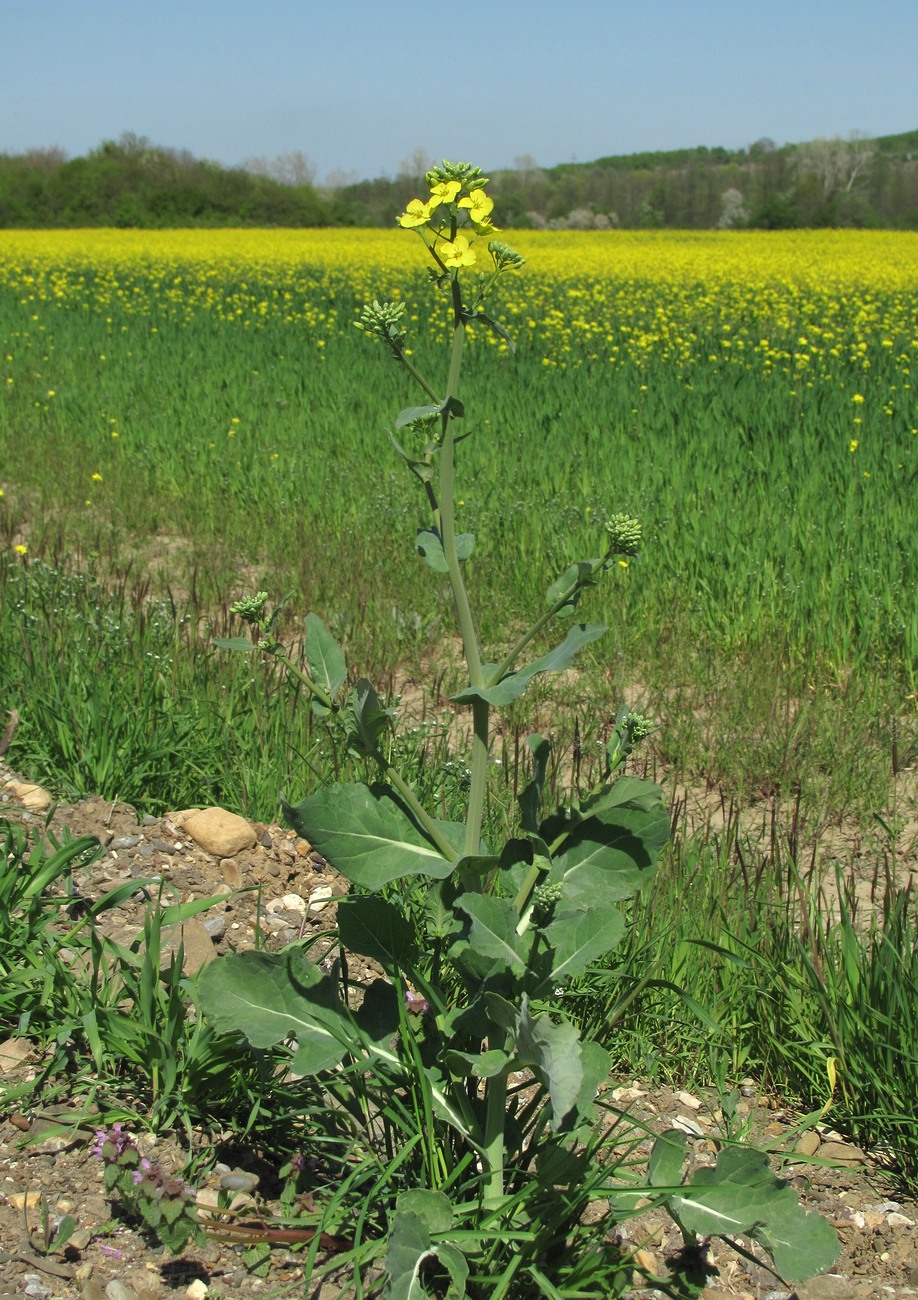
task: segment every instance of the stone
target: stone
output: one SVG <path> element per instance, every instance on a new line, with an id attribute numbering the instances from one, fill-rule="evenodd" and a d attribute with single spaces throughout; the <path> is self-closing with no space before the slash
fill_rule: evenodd
<path id="1" fill-rule="evenodd" d="M 294 912 L 305 913 L 307 909 L 306 901 L 298 894 L 291 893 L 283 895 L 281 902 L 284 909 Z"/>
<path id="2" fill-rule="evenodd" d="M 0 1042 L 0 1071 L 7 1072 L 14 1069 L 28 1061 L 31 1056 L 31 1044 L 29 1039 L 18 1037 L 11 1037 Z"/>
<path id="3" fill-rule="evenodd" d="M 114 852 L 127 850 L 136 847 L 140 841 L 140 836 L 135 834 L 123 834 L 114 837 L 110 842 L 108 847 Z"/>
<path id="4" fill-rule="evenodd" d="M 691 1110 L 696 1111 L 700 1109 L 702 1104 L 701 1100 L 692 1094 L 686 1091 L 680 1091 L 675 1094 L 675 1100 L 687 1107 Z"/>
<path id="5" fill-rule="evenodd" d="M 52 800 L 51 794 L 39 785 L 33 783 L 10 780 L 4 784 L 4 790 L 8 791 L 13 802 L 31 812 L 44 812 L 51 806 Z"/>
<path id="6" fill-rule="evenodd" d="M 704 1137 L 704 1131 L 696 1121 L 680 1114 L 676 1116 L 672 1123 L 672 1127 L 694 1137 Z"/>
<path id="7" fill-rule="evenodd" d="M 219 866 L 225 882 L 229 886 L 234 889 L 240 889 L 243 883 L 241 870 L 235 860 L 230 857 L 220 859 Z"/>
<path id="8" fill-rule="evenodd" d="M 317 914 L 322 911 L 326 907 L 333 896 L 333 891 L 331 886 L 320 886 L 311 892 L 309 899 L 309 906 L 308 910 L 310 914 Z"/>
<path id="9" fill-rule="evenodd" d="M 178 814 L 173 814 L 172 819 L 200 848 L 218 858 L 231 858 L 236 852 L 255 846 L 256 838 L 252 825 L 245 819 L 233 813 L 218 807 L 212 807 L 201 810 L 191 810 Z"/>
<path id="10" fill-rule="evenodd" d="M 41 1203 L 41 1192 L 36 1190 L 25 1192 L 17 1192 L 7 1195 L 7 1199 L 8 1203 L 13 1209 L 21 1211 L 25 1209 L 37 1209 Z"/>
<path id="11" fill-rule="evenodd" d="M 186 1289 L 185 1293 L 189 1300 L 202 1300 L 209 1292 L 209 1287 L 201 1278 L 195 1278 Z"/>
<path id="12" fill-rule="evenodd" d="M 259 1185 L 259 1175 L 243 1170 L 234 1170 L 221 1176 L 220 1181 L 221 1188 L 235 1192 L 249 1192 Z"/>
<path id="13" fill-rule="evenodd" d="M 801 1135 L 794 1147 L 795 1153 L 807 1156 L 813 1156 L 819 1149 L 821 1145 L 821 1139 L 819 1134 L 813 1130 L 809 1130 Z"/>
<path id="14" fill-rule="evenodd" d="M 648 1250 L 642 1248 L 637 1250 L 632 1257 L 632 1264 L 643 1273 L 651 1275 L 656 1275 L 659 1271 L 659 1265 L 654 1255 Z"/>
<path id="15" fill-rule="evenodd" d="M 135 1290 L 118 1279 L 113 1279 L 106 1284 L 105 1294 L 106 1300 L 141 1300 Z"/>
<path id="16" fill-rule="evenodd" d="M 24 1276 L 25 1285 L 23 1293 L 26 1297 L 31 1297 L 35 1300 L 44 1300 L 53 1296 L 54 1293 L 52 1288 L 46 1284 L 38 1274 L 30 1273 L 26 1273 Z"/>
<path id="17" fill-rule="evenodd" d="M 852 1144 L 841 1141 L 828 1141 L 822 1143 L 819 1150 L 819 1158 L 849 1167 L 864 1163 L 866 1157 L 862 1149 Z"/>
<path id="18" fill-rule="evenodd" d="M 221 914 L 204 920 L 203 925 L 206 932 L 214 943 L 218 942 L 224 936 L 226 928 L 226 917 Z"/>
<path id="19" fill-rule="evenodd" d="M 179 926 L 172 927 L 169 936 L 162 945 L 162 957 L 167 958 L 176 953 L 180 942 L 183 946 L 183 958 L 182 971 L 186 976 L 194 973 L 215 959 L 214 942 L 201 920 L 196 917 Z"/>

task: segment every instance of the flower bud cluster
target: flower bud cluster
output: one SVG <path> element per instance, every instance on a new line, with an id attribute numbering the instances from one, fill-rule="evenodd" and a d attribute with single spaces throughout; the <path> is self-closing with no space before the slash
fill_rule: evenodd
<path id="1" fill-rule="evenodd" d="M 404 302 L 381 302 L 375 300 L 363 307 L 360 319 L 354 323 L 355 327 L 366 333 L 380 338 L 396 352 L 400 350 L 408 334 L 401 323 L 407 306 Z"/>
<path id="2" fill-rule="evenodd" d="M 642 529 L 640 521 L 635 517 L 620 513 L 612 516 L 606 523 L 605 527 L 607 538 L 608 555 L 614 555 L 635 556 L 642 539 Z"/>
<path id="3" fill-rule="evenodd" d="M 245 622 L 256 625 L 261 626 L 264 612 L 269 597 L 267 592 L 260 591 L 251 597 L 244 597 L 230 605 L 230 612 L 242 618 Z"/>

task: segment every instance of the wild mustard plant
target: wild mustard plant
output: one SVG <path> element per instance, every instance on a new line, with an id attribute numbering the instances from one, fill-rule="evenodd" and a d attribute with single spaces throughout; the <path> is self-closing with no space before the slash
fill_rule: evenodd
<path id="1" fill-rule="evenodd" d="M 501 280 L 522 270 L 524 260 L 496 235 L 486 177 L 467 163 L 444 163 L 427 174 L 428 198 L 411 200 L 397 224 L 420 237 L 433 291 L 442 298 L 449 328 L 449 361 L 443 384 L 420 372 L 411 353 L 404 303 L 374 301 L 363 309 L 357 328 L 382 342 L 427 400 L 396 415 L 390 439 L 423 491 L 430 519 L 413 541 L 420 558 L 447 581 L 463 645 L 467 682 L 452 698 L 473 717 L 464 821 L 437 818 L 386 756 L 393 713 L 364 678 L 348 693 L 344 653 L 315 614 L 306 619 L 305 665 L 298 665 L 274 638 L 276 619 L 263 592 L 234 606 L 253 634 L 219 644 L 277 655 L 307 688 L 314 711 L 335 723 L 348 750 L 377 770 L 375 782 L 340 782 L 283 808 L 290 822 L 352 885 L 338 909 L 339 967 L 328 975 L 295 945 L 280 954 L 243 953 L 213 963 L 200 977 L 204 1011 L 219 1030 L 242 1032 L 257 1049 L 290 1041 L 292 1070 L 319 1078 L 364 1125 L 366 1149 L 380 1148 L 378 1116 L 409 1115 L 396 1155 L 391 1128 L 386 1129 L 391 1172 L 374 1183 L 376 1199 L 385 1188 L 387 1294 L 395 1300 L 429 1294 L 501 1296 L 616 1293 L 628 1275 L 604 1231 L 584 1251 L 581 1215 L 590 1197 L 612 1193 L 616 1167 L 597 1159 L 594 1103 L 609 1074 L 610 1057 L 598 1041 L 587 1039 L 558 1011 L 559 994 L 616 946 L 626 930 L 618 904 L 648 884 L 670 828 L 659 786 L 621 772 L 630 750 L 651 730 L 647 719 L 623 709 L 608 744 L 605 776 L 588 795 L 546 812 L 541 804 L 551 750 L 546 738 L 531 735 L 532 779 L 518 798 L 514 833 L 497 845 L 485 837 L 492 713 L 519 698 L 536 676 L 568 669 L 580 649 L 604 636 L 605 626 L 576 621 L 587 592 L 639 552 L 640 521 L 624 513 L 609 517 L 600 554 L 573 563 L 547 587 L 542 615 L 489 658 L 480 642 L 465 577 L 475 538 L 457 531 L 457 447 L 474 432 L 459 393 L 467 330 L 485 328 L 510 343 L 490 307 Z M 671 1136 L 651 1164 L 651 1179 L 690 1240 L 729 1229 L 754 1235 L 770 1217 L 774 1180 L 760 1166 L 733 1161 L 727 1176 L 699 1193 L 704 1213 L 677 1196 L 685 1150 Z M 810 1251 L 788 1261 L 798 1277 L 831 1261 L 831 1243 L 808 1223 Z M 357 990 L 347 982 L 347 953 L 375 961 L 385 974 Z M 727 1212 L 747 1171 L 757 1187 L 740 1215 Z M 527 657 L 561 623 L 567 635 Z M 761 1231 L 757 1239 L 775 1255 L 774 1241 Z M 782 1230 L 793 1216 L 781 1198 Z M 616 1186 L 616 1205 L 627 1205 L 626 1191 Z"/>

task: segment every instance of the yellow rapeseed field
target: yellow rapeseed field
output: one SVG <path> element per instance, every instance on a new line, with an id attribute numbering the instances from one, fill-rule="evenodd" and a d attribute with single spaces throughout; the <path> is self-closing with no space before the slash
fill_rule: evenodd
<path id="1" fill-rule="evenodd" d="M 511 232 L 504 236 L 529 259 L 523 274 L 504 281 L 502 311 L 517 338 L 537 334 L 548 365 L 571 365 L 583 360 L 659 359 L 681 363 L 704 361 L 812 371 L 855 360 L 878 340 L 905 353 L 918 347 L 914 302 L 918 284 L 918 234 L 850 231 L 738 232 L 627 232 Z M 405 295 L 422 320 L 429 311 L 422 250 L 410 232 L 402 230 L 128 230 L 0 231 L 0 288 L 15 292 L 22 304 L 182 319 L 203 311 L 252 328 L 270 319 L 317 329 L 326 339 L 352 324 L 356 301 Z"/>

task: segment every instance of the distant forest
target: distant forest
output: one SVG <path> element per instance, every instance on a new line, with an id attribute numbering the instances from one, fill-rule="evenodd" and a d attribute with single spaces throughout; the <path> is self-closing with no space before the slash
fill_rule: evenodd
<path id="1" fill-rule="evenodd" d="M 559 229 L 852 227 L 918 229 L 918 131 L 873 139 L 857 135 L 779 146 L 765 138 L 740 151 L 706 147 L 605 157 L 592 162 L 540 167 L 529 157 L 518 158 L 513 168 L 491 171 L 490 193 L 498 201 L 502 226 Z M 309 160 L 299 151 L 228 168 L 128 133 L 72 160 L 59 149 L 33 150 L 20 155 L 0 154 L 0 228 L 45 228 L 102 226 L 151 228 L 241 226 L 388 226 L 410 198 L 418 195 L 430 160 L 420 149 L 401 166 L 398 177 L 360 181 L 344 176 L 317 186 Z"/>

